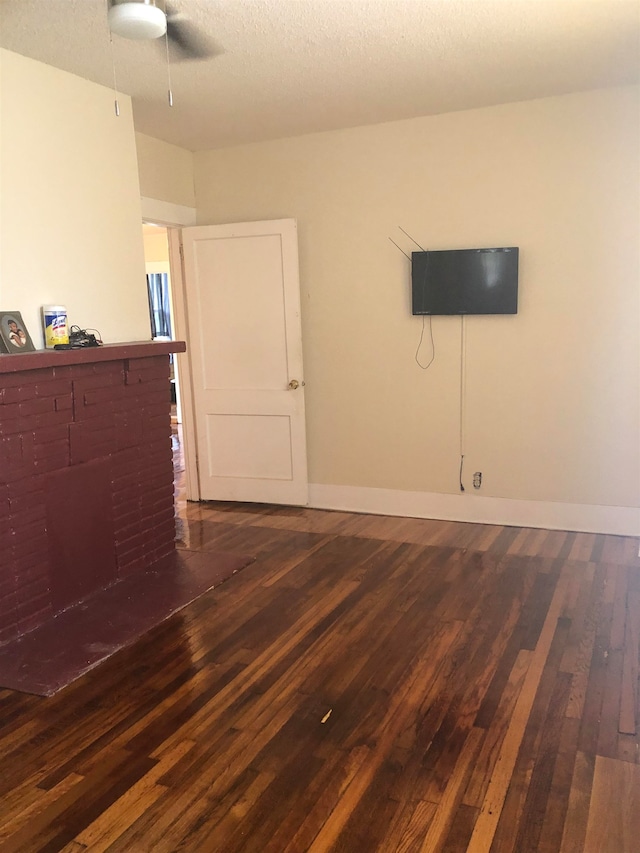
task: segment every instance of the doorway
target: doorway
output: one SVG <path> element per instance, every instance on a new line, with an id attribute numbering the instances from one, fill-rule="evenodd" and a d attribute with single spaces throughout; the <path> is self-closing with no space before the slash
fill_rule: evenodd
<path id="1" fill-rule="evenodd" d="M 176 340 L 168 236 L 168 229 L 164 226 L 144 222 L 142 226 L 148 299 L 152 340 Z M 176 358 L 171 356 L 172 411 L 172 423 L 182 425 L 182 414 L 178 372 L 176 368 Z"/>
<path id="2" fill-rule="evenodd" d="M 286 220 L 193 227 L 168 215 L 155 215 L 160 202 L 154 202 L 148 220 L 143 197 L 143 217 L 147 227 L 147 241 L 161 244 L 160 254 L 149 248 L 148 264 L 163 264 L 173 277 L 172 305 L 175 339 L 191 340 L 191 346 L 177 358 L 178 396 L 184 454 L 185 500 L 242 500 L 305 505 L 307 501 L 307 477 L 297 244 L 296 220 Z M 213 342 L 219 351 L 211 353 L 206 348 Z M 203 492 L 202 470 L 206 476 L 207 491 Z M 234 326 L 235 334 L 229 339 L 228 326 Z M 187 330 L 187 301 L 191 322 Z"/>
<path id="3" fill-rule="evenodd" d="M 157 341 L 176 339 L 169 251 L 168 231 L 166 226 L 147 223 L 143 223 L 142 227 L 145 263 L 146 281 L 152 340 Z M 171 435 L 174 475 L 174 489 L 177 517 L 182 519 L 186 505 L 185 474 L 185 463 L 180 386 L 176 355 L 170 355 L 171 407 Z"/>
<path id="4" fill-rule="evenodd" d="M 144 227 L 158 230 L 149 230 L 149 264 L 162 264 L 162 269 L 167 270 L 169 275 L 172 329 L 176 340 L 187 340 L 186 313 L 182 281 L 179 245 L 180 228 L 196 225 L 196 209 L 143 196 L 141 197 L 143 240 L 144 245 Z M 195 433 L 192 414 L 190 351 L 188 350 L 173 361 L 177 388 L 176 418 L 180 418 L 181 447 L 184 469 L 184 500 L 195 501 L 200 500 L 196 453 Z M 155 248 L 151 238 L 155 238 Z"/>

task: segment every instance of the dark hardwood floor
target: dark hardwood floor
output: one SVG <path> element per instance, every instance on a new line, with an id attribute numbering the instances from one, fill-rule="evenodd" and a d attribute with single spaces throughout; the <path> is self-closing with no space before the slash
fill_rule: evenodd
<path id="1" fill-rule="evenodd" d="M 640 567 L 638 539 L 237 504 L 186 505 L 181 500 L 183 544 L 255 554 L 256 562 L 54 697 L 46 699 L 0 690 L 0 851 L 122 851 L 246 853 L 408 853 L 446 851 L 633 853 L 640 850 L 640 754 L 638 692 L 638 639 L 640 619 Z"/>

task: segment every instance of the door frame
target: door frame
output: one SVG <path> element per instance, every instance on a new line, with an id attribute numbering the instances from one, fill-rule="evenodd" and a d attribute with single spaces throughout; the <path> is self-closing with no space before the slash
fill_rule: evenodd
<path id="1" fill-rule="evenodd" d="M 185 487 L 186 499 L 190 501 L 200 501 L 200 494 L 192 382 L 191 357 L 188 333 L 186 298 L 180 248 L 180 228 L 196 225 L 196 209 L 154 199 L 141 197 L 142 222 L 159 225 L 166 227 L 169 247 L 169 263 L 171 282 L 172 309 L 176 336 L 178 340 L 184 340 L 187 344 L 186 352 L 176 355 L 176 366 L 181 396 L 182 437 L 185 467 Z"/>

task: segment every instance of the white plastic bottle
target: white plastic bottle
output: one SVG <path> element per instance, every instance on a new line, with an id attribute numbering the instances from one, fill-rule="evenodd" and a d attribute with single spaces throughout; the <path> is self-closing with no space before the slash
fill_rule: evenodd
<path id="1" fill-rule="evenodd" d="M 65 306 L 57 305 L 46 305 L 42 307 L 42 315 L 46 348 L 52 348 L 57 344 L 69 344 L 69 338 L 67 320 L 67 311 Z"/>

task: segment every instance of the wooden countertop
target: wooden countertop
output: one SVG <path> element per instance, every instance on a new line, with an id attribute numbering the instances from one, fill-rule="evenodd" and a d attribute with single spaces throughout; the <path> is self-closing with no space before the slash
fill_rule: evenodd
<path id="1" fill-rule="evenodd" d="M 48 349 L 25 353 L 0 353 L 0 374 L 7 374 L 58 366 L 97 363 L 117 360 L 152 357 L 186 351 L 185 341 L 137 341 L 133 342 L 109 344 L 97 347 L 91 347 L 68 350 L 58 350 Z"/>

